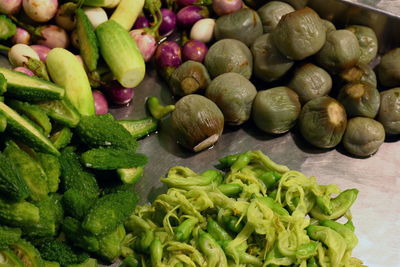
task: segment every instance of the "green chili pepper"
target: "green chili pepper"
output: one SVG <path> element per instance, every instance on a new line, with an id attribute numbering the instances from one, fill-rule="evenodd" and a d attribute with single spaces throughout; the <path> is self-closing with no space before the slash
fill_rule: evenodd
<path id="1" fill-rule="evenodd" d="M 219 163 L 216 167 L 219 169 L 223 169 L 230 168 L 236 161 L 241 154 L 232 154 L 219 159 Z"/>
<path id="2" fill-rule="evenodd" d="M 150 255 L 152 266 L 160 266 L 162 259 L 163 251 L 163 247 L 161 241 L 158 239 L 160 238 L 154 238 L 150 246 Z"/>
<path id="3" fill-rule="evenodd" d="M 317 255 L 317 250 L 318 242 L 312 241 L 308 242 L 310 243 L 306 243 L 299 246 L 298 247 L 296 250 L 296 257 L 300 259 L 306 259 L 311 257 Z"/>
<path id="4" fill-rule="evenodd" d="M 281 176 L 280 174 L 274 171 L 266 171 L 259 175 L 258 178 L 264 183 L 267 188 L 270 188 L 274 186 L 280 180 Z"/>
<path id="5" fill-rule="evenodd" d="M 207 266 L 214 267 L 227 267 L 228 265 L 226 257 L 224 252 L 217 242 L 213 239 L 211 235 L 201 230 L 200 231 L 199 237 L 198 239 L 198 243 L 201 251 L 207 258 Z"/>
<path id="6" fill-rule="evenodd" d="M 307 262 L 307 267 L 319 267 L 319 265 L 316 260 L 315 257 L 312 257 L 308 259 Z"/>
<path id="7" fill-rule="evenodd" d="M 281 206 L 271 198 L 266 196 L 267 197 L 259 197 L 258 200 L 259 200 L 277 214 L 280 215 L 284 216 L 289 215 L 289 212 Z"/>
<path id="8" fill-rule="evenodd" d="M 243 188 L 240 184 L 237 184 L 233 183 L 231 184 L 222 184 L 217 187 L 223 194 L 229 197 L 233 197 L 236 196 L 242 192 Z"/>
<path id="9" fill-rule="evenodd" d="M 211 218 L 209 218 L 208 221 L 207 226 L 207 230 L 210 235 L 218 242 L 223 241 L 228 241 L 232 240 L 232 238 L 229 234 L 229 233 L 224 230 L 218 223 Z"/>
<path id="10" fill-rule="evenodd" d="M 214 183 L 219 184 L 221 184 L 223 180 L 223 176 L 221 172 L 217 170 L 207 170 L 203 172 L 200 175 L 204 177 L 211 177 Z"/>
<path id="11" fill-rule="evenodd" d="M 312 239 L 324 243 L 328 248 L 328 254 L 330 261 L 332 267 L 339 267 L 340 265 L 346 250 L 347 244 L 344 238 L 340 234 L 328 227 L 315 225 L 311 225 L 306 228 L 308 236 Z"/>
<path id="12" fill-rule="evenodd" d="M 320 225 L 328 227 L 334 230 L 340 234 L 344 239 L 346 241 L 347 247 L 348 250 L 352 250 L 357 244 L 358 243 L 358 239 L 354 232 L 349 228 L 342 224 L 332 220 L 322 220 L 321 222 L 320 220 Z"/>
<path id="13" fill-rule="evenodd" d="M 349 210 L 351 206 L 355 201 L 357 197 L 359 191 L 356 189 L 350 189 L 343 191 L 335 198 L 331 200 L 332 209 L 332 213 L 331 215 L 327 215 L 322 211 L 318 205 L 315 205 L 311 211 L 310 212 L 311 216 L 319 220 L 324 220 L 329 219 L 333 220 L 338 218 L 342 216 Z"/>
<path id="14" fill-rule="evenodd" d="M 233 216 L 224 216 L 222 219 L 222 221 L 226 228 L 231 231 L 235 233 L 239 233 L 243 228 L 244 227 L 243 222 L 238 223 L 239 219 L 237 217 Z"/>
<path id="15" fill-rule="evenodd" d="M 327 196 L 316 196 L 316 203 L 320 210 L 324 212 L 327 215 L 331 215 L 333 211 L 332 210 L 332 206 L 331 199 Z"/>
<path id="16" fill-rule="evenodd" d="M 140 266 L 138 259 L 135 258 L 135 256 L 131 255 L 127 257 L 123 260 L 123 263 L 119 266 L 122 267 L 136 267 Z"/>
<path id="17" fill-rule="evenodd" d="M 235 161 L 231 167 L 231 171 L 233 172 L 237 172 L 238 171 L 249 164 L 252 158 L 250 151 L 239 155 L 239 156 L 236 161 Z"/>
<path id="18" fill-rule="evenodd" d="M 154 234 L 152 230 L 146 230 L 141 234 L 139 239 L 137 239 L 134 245 L 135 249 L 141 252 L 147 252 L 150 246 L 154 239 Z"/>
<path id="19" fill-rule="evenodd" d="M 177 241 L 184 242 L 188 240 L 189 239 L 194 227 L 198 222 L 198 219 L 194 217 L 191 217 L 182 222 L 176 229 L 175 232 L 175 238 Z"/>
<path id="20" fill-rule="evenodd" d="M 147 106 L 152 116 L 157 119 L 161 119 L 166 116 L 170 113 L 175 109 L 175 106 L 174 105 L 170 105 L 164 106 L 159 103 L 159 99 L 156 97 L 152 96 L 147 99 Z"/>
<path id="21" fill-rule="evenodd" d="M 350 220 L 349 220 L 343 225 L 352 231 L 353 232 L 355 231 L 355 227 L 352 221 Z"/>

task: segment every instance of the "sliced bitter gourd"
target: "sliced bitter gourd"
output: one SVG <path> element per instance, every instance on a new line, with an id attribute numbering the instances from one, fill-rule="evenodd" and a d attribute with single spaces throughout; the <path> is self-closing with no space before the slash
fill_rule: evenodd
<path id="1" fill-rule="evenodd" d="M 119 120 L 118 123 L 119 123 L 127 130 L 128 130 L 132 137 L 138 139 L 147 135 L 155 131 L 156 131 L 158 123 L 156 119 L 150 117 L 146 117 L 138 120 Z"/>
<path id="2" fill-rule="evenodd" d="M 38 101 L 60 99 L 64 97 L 65 92 L 64 88 L 50 82 L 33 76 L 29 76 L 20 72 L 16 72 L 6 68 L 0 67 L 0 73 L 3 74 L 7 81 L 7 91 L 5 94 L 14 98 L 25 101 Z"/>
<path id="3" fill-rule="evenodd" d="M 95 169 L 104 170 L 112 170 L 122 168 L 129 168 L 143 166 L 147 163 L 147 157 L 142 154 L 132 152 L 128 150 L 117 149 L 111 148 L 100 148 L 96 149 L 92 149 L 85 152 L 81 154 L 81 159 L 83 163 L 86 167 Z"/>
<path id="4" fill-rule="evenodd" d="M 59 155 L 59 151 L 58 151 L 47 137 L 46 137 L 30 123 L 22 117 L 19 114 L 2 102 L 0 102 L 0 114 L 7 118 L 7 130 L 22 141 L 27 144 L 34 149 L 56 155 Z"/>
<path id="5" fill-rule="evenodd" d="M 73 134 L 69 127 L 65 127 L 54 133 L 50 136 L 50 139 L 54 146 L 58 149 L 60 149 L 66 147 L 70 142 Z"/>
<path id="6" fill-rule="evenodd" d="M 49 117 L 55 121 L 63 125 L 70 127 L 76 127 L 80 120 L 80 114 L 72 104 L 66 99 L 61 100 L 54 100 L 38 102 L 35 104 L 45 110 Z"/>
<path id="7" fill-rule="evenodd" d="M 97 63 L 99 56 L 97 40 L 94 30 L 94 28 L 85 13 L 82 9 L 76 9 L 76 25 L 77 33 L 79 40 L 80 55 L 82 56 L 83 60 L 89 71 L 94 71 L 97 67 Z"/>

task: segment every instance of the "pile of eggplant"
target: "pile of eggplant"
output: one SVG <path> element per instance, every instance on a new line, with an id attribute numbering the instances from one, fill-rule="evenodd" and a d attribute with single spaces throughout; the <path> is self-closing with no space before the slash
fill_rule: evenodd
<path id="1" fill-rule="evenodd" d="M 197 8 L 197 16 L 186 16 L 184 22 L 156 49 L 155 56 L 156 66 L 177 100 L 171 119 L 174 135 L 181 145 L 196 152 L 209 147 L 216 143 L 221 135 L 225 125 L 240 125 L 249 120 L 253 121 L 256 127 L 267 134 L 278 135 L 287 132 L 296 126 L 306 141 L 316 147 L 326 149 L 335 147 L 341 143 L 350 154 L 359 157 L 370 156 L 376 152 L 388 136 L 400 134 L 400 88 L 393 88 L 400 85 L 400 48 L 387 52 L 374 70 L 372 64 L 378 55 L 378 42 L 375 32 L 369 27 L 361 25 L 348 25 L 338 30 L 330 21 L 322 19 L 313 9 L 301 5 L 293 6 L 287 2 L 269 1 L 254 9 L 240 0 L 215 0 L 208 6 L 200 5 L 199 1 L 177 1 L 177 18 L 186 10 Z"/>

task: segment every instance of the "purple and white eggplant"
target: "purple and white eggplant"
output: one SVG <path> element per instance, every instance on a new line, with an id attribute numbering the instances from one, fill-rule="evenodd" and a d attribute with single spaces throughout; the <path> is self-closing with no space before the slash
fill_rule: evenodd
<path id="1" fill-rule="evenodd" d="M 68 35 L 64 29 L 58 26 L 54 25 L 45 25 L 47 26 L 42 26 L 40 29 L 40 33 L 42 38 L 37 41 L 37 44 L 46 46 L 50 48 L 54 48 L 58 47 L 63 48 L 67 48 L 69 44 L 69 39 Z"/>
<path id="2" fill-rule="evenodd" d="M 202 42 L 197 40 L 188 40 L 183 47 L 182 52 L 183 60 L 185 61 L 190 60 L 199 62 L 203 62 L 208 50 L 207 46 Z"/>
<path id="3" fill-rule="evenodd" d="M 51 49 L 46 46 L 40 45 L 31 45 L 30 47 L 38 54 L 41 61 L 45 62 L 48 54 L 49 53 Z"/>
<path id="4" fill-rule="evenodd" d="M 107 100 L 103 93 L 98 90 L 93 90 L 92 92 L 94 101 L 95 109 L 96 114 L 99 115 L 108 113 L 108 111 L 109 109 Z"/>
<path id="5" fill-rule="evenodd" d="M 144 16 L 139 16 L 136 20 L 133 26 L 133 29 L 139 29 L 146 28 L 150 27 L 150 23 L 148 19 Z"/>
<path id="6" fill-rule="evenodd" d="M 154 54 L 157 47 L 157 42 L 154 35 L 150 32 L 145 29 L 136 29 L 129 32 L 131 36 L 135 41 L 145 61 L 147 62 L 151 59 Z"/>
<path id="7" fill-rule="evenodd" d="M 14 44 L 29 44 L 31 37 L 30 33 L 24 29 L 19 27 L 18 26 L 15 35 L 12 36 L 12 39 L 11 39 Z"/>
<path id="8" fill-rule="evenodd" d="M 209 13 L 207 8 L 202 6 L 191 5 L 183 8 L 178 11 L 177 16 L 177 21 L 179 26 L 186 29 L 190 28 L 194 25 L 193 24 L 200 20 L 209 16 Z"/>
<path id="9" fill-rule="evenodd" d="M 30 18 L 36 22 L 46 22 L 53 18 L 55 15 L 57 11 L 58 5 L 58 0 L 23 0 L 22 4 L 25 12 Z"/>
<path id="10" fill-rule="evenodd" d="M 132 99 L 134 95 L 134 91 L 133 88 L 126 88 L 122 86 L 122 85 L 115 81 L 108 86 L 106 90 L 106 94 L 108 98 L 113 104 L 118 105 L 125 105 L 129 103 Z"/>
<path id="11" fill-rule="evenodd" d="M 171 34 L 175 29 L 177 24 L 177 19 L 176 14 L 172 11 L 168 9 L 162 8 L 161 11 L 162 17 L 162 21 L 158 31 L 160 35 L 167 36 Z"/>
<path id="12" fill-rule="evenodd" d="M 212 5 L 212 7 L 215 13 L 219 16 L 221 16 L 229 14 L 239 10 L 243 7 L 243 1 L 241 0 L 213 0 Z"/>
<path id="13" fill-rule="evenodd" d="M 18 13 L 22 6 L 22 0 L 1 0 L 0 3 L 0 14 L 4 14 L 11 15 Z"/>
<path id="14" fill-rule="evenodd" d="M 158 46 L 155 54 L 155 58 L 157 66 L 162 76 L 167 80 L 170 76 L 174 70 L 182 64 L 182 59 L 180 46 L 176 42 L 170 41 L 165 41 Z"/>

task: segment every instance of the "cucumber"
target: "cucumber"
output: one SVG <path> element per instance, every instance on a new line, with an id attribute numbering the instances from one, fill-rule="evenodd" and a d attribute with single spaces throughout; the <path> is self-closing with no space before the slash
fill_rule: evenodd
<path id="1" fill-rule="evenodd" d="M 9 131 L 23 142 L 27 144 L 32 148 L 39 151 L 49 153 L 58 156 L 60 153 L 54 146 L 49 139 L 45 136 L 31 124 L 12 109 L 2 102 L 0 102 L 0 114 L 7 118 L 7 131 Z"/>
<path id="2" fill-rule="evenodd" d="M 89 20 L 87 16 L 82 9 L 76 9 L 76 25 L 77 33 L 79 40 L 79 44 L 80 54 L 85 64 L 89 71 L 93 71 L 96 70 L 99 56 L 98 47 L 96 36 L 94 32 L 94 28 Z"/>
<path id="3" fill-rule="evenodd" d="M 64 87 L 67 99 L 71 102 L 81 115 L 95 115 L 95 110 L 93 96 L 88 78 L 83 66 L 76 57 L 76 56 L 67 50 L 62 48 L 54 48 L 49 52 L 46 60 L 46 64 L 50 75 L 53 81 L 59 85 Z"/>
<path id="4" fill-rule="evenodd" d="M 44 110 L 37 106 L 26 102 L 22 102 L 17 100 L 9 100 L 8 99 L 7 104 L 16 111 L 26 116 L 33 122 L 40 126 L 46 136 L 48 136 L 52 128 L 49 118 Z"/>
<path id="5" fill-rule="evenodd" d="M 142 12 L 145 0 L 121 0 L 119 4 L 115 10 L 110 18 L 110 19 L 115 21 L 121 25 L 124 29 L 128 31 L 131 29 L 135 22 L 139 14 Z"/>
<path id="6" fill-rule="evenodd" d="M 0 74 L 0 95 L 1 95 L 5 92 L 7 91 L 7 81 L 3 74 L 1 72 Z"/>
<path id="7" fill-rule="evenodd" d="M 32 77 L 22 73 L 13 71 L 6 68 L 0 67 L 0 73 L 3 74 L 7 81 L 7 90 L 6 95 L 21 100 L 30 102 L 35 101 L 62 99 L 64 96 L 65 92 L 64 88 L 52 83 L 36 77 Z"/>
<path id="8" fill-rule="evenodd" d="M 61 124 L 72 128 L 77 126 L 80 120 L 80 115 L 76 108 L 66 99 L 61 100 L 54 100 L 38 102 L 35 104 L 45 110 L 48 116 L 55 121 Z"/>
<path id="9" fill-rule="evenodd" d="M 116 1 L 114 0 L 84 0 L 83 4 L 84 6 L 99 7 L 108 7 L 112 5 Z M 73 0 L 73 2 L 77 2 L 76 3 L 80 2 L 80 0 Z"/>
<path id="10" fill-rule="evenodd" d="M 124 184 L 133 184 L 137 182 L 143 175 L 144 167 L 142 166 L 138 166 L 140 167 L 130 168 L 122 168 L 117 170 L 117 174 L 118 174 L 121 180 Z"/>
<path id="11" fill-rule="evenodd" d="M 143 79 L 145 75 L 145 63 L 140 51 L 136 44 L 127 31 L 123 27 L 113 20 L 109 20 L 99 25 L 95 30 L 98 40 L 101 54 L 114 75 L 122 86 L 129 88 L 137 86 Z"/>
<path id="12" fill-rule="evenodd" d="M 147 117 L 142 119 L 136 120 L 119 120 L 118 123 L 119 123 L 131 134 L 133 138 L 137 139 L 147 135 L 155 131 L 156 131 L 158 124 L 156 119 L 149 117 Z"/>

